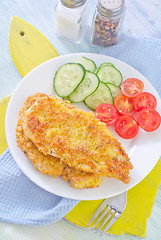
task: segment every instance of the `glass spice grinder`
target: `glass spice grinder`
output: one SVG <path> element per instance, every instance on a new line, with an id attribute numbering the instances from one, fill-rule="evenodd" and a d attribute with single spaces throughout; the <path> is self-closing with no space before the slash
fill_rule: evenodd
<path id="1" fill-rule="evenodd" d="M 95 46 L 99 46 L 108 47 L 108 46 L 116 44 L 118 41 L 121 25 L 123 17 L 125 10 L 125 0 L 98 0 L 98 1 L 92 25 L 92 33 L 91 44 Z"/>

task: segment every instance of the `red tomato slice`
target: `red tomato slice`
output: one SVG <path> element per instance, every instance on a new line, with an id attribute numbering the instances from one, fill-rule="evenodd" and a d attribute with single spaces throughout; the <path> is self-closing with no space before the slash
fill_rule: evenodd
<path id="1" fill-rule="evenodd" d="M 118 115 L 117 111 L 113 105 L 109 104 L 101 104 L 96 108 L 95 112 L 95 116 L 103 122 L 105 122 L 107 126 L 109 126 L 113 124 L 114 124 L 114 123 L 118 117 Z"/>
<path id="2" fill-rule="evenodd" d="M 146 108 L 148 109 L 144 109 L 139 112 L 137 116 L 137 121 L 141 128 L 142 127 L 145 131 L 150 132 L 151 132 L 155 130 L 160 126 L 161 122 L 161 117 L 159 113 L 155 110 L 151 108 Z"/>
<path id="3" fill-rule="evenodd" d="M 143 109 L 144 108 L 150 108 L 155 109 L 157 105 L 157 101 L 155 97 L 151 94 L 147 92 L 143 92 L 139 94 L 134 100 L 134 106 L 135 110 L 139 111 Z"/>
<path id="4" fill-rule="evenodd" d="M 144 87 L 144 83 L 140 80 L 136 78 L 129 78 L 127 79 L 122 83 L 121 88 L 122 93 L 126 96 L 130 98 L 135 98 L 138 94 L 142 92 Z"/>
<path id="5" fill-rule="evenodd" d="M 124 115 L 117 119 L 117 120 L 115 124 L 115 130 L 118 134 L 120 136 L 125 139 L 130 139 L 136 136 L 139 130 L 139 127 L 137 123 L 133 117 L 128 115 Z"/>
<path id="6" fill-rule="evenodd" d="M 133 103 L 133 99 L 127 97 L 123 95 L 121 95 L 117 97 L 116 98 L 114 102 L 114 105 L 118 112 L 121 114 L 131 115 L 134 114 L 135 111 Z"/>

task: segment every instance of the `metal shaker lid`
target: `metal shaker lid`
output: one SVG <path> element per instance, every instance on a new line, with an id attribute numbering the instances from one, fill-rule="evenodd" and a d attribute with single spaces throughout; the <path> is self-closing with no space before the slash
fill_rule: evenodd
<path id="1" fill-rule="evenodd" d="M 100 3 L 102 7 L 108 10 L 112 10 L 117 9 L 123 6 L 125 2 L 125 0 L 98 0 L 99 4 Z"/>
<path id="2" fill-rule="evenodd" d="M 105 16 L 108 15 L 112 15 L 114 17 L 119 15 L 122 14 L 122 13 L 124 9 L 125 0 L 98 0 L 98 4 L 97 6 L 98 10 L 101 14 Z"/>
<path id="3" fill-rule="evenodd" d="M 87 1 L 85 0 L 60 0 L 63 5 L 67 7 L 72 8 L 78 7 L 85 3 Z"/>

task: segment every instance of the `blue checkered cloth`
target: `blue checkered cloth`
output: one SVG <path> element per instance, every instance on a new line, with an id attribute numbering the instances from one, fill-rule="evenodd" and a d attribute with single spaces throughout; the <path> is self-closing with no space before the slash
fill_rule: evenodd
<path id="1" fill-rule="evenodd" d="M 63 198 L 50 193 L 42 189 L 29 180 L 22 172 L 17 165 L 10 153 L 9 149 L 7 149 L 0 158 L 0 221 L 30 225 L 40 225 L 56 221 L 64 217 L 79 201 Z M 141 39 L 136 39 L 122 35 L 119 44 L 106 48 L 99 53 L 117 58 L 127 63 L 138 70 L 140 72 L 148 79 L 161 96 L 161 66 L 160 68 L 161 60 L 161 40 L 145 38 Z"/>

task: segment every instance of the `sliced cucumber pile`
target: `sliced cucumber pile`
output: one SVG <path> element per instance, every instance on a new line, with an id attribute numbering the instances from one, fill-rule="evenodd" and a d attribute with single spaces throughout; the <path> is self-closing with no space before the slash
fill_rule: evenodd
<path id="1" fill-rule="evenodd" d="M 87 70 L 91 72 L 95 72 L 97 68 L 97 67 L 94 61 L 83 56 L 80 57 L 75 60 L 75 62 L 82 64 L 85 68 Z"/>
<path id="2" fill-rule="evenodd" d="M 88 71 L 87 70 L 84 78 L 83 81 L 82 81 L 71 95 L 69 95 L 69 99 L 71 102 L 75 102 L 75 103 L 83 101 L 83 100 L 95 91 L 96 91 L 97 87 L 99 86 L 99 82 L 100 82 L 98 77 L 95 73 Z"/>
<path id="3" fill-rule="evenodd" d="M 85 74 L 85 69 L 83 66 L 83 65 L 76 63 L 68 63 L 61 66 L 56 73 L 54 79 L 54 89 L 58 96 L 63 97 L 69 96 L 76 88 L 84 78 Z"/>
<path id="4" fill-rule="evenodd" d="M 58 96 L 62 97 L 63 99 L 67 99 L 74 103 L 83 102 L 91 109 L 94 110 L 99 104 L 106 103 L 113 104 L 114 100 L 117 96 L 122 94 L 120 87 L 123 78 L 121 73 L 112 63 L 108 62 L 102 63 L 97 69 L 96 65 L 93 60 L 87 58 L 82 56 L 78 58 L 73 62 L 62 65 L 57 71 L 54 78 L 54 89 Z"/>
<path id="5" fill-rule="evenodd" d="M 101 82 L 100 83 L 96 91 L 88 97 L 86 98 L 84 102 L 85 102 L 85 103 L 91 110 L 95 110 L 97 106 L 103 103 L 113 104 L 113 99 L 112 94 L 110 89 L 105 83 Z"/>
<path id="6" fill-rule="evenodd" d="M 98 69 L 97 74 L 100 79 L 101 82 L 107 83 L 111 83 L 117 86 L 120 86 L 122 82 L 122 75 L 120 71 L 118 69 L 111 65 L 104 65 Z"/>

